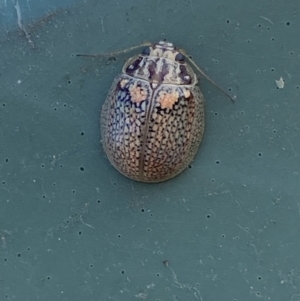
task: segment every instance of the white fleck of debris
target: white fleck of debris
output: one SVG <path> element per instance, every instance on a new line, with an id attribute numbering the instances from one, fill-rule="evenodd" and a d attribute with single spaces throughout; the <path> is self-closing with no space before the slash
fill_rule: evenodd
<path id="1" fill-rule="evenodd" d="M 18 2 L 19 1 L 16 1 L 15 6 L 16 11 L 17 15 L 17 21 L 18 25 L 21 30 L 24 30 L 22 23 L 22 19 L 21 14 L 20 6 Z"/>
<path id="2" fill-rule="evenodd" d="M 270 24 L 274 25 L 274 24 L 269 18 L 262 16 L 260 16 L 261 18 L 269 22 Z"/>
<path id="3" fill-rule="evenodd" d="M 31 39 L 29 34 L 24 26 L 23 27 L 22 20 L 21 11 L 20 6 L 18 0 L 15 3 L 15 7 L 17 15 L 17 21 L 18 27 L 19 27 L 21 31 L 23 31 L 25 35 L 32 47 L 33 48 L 35 48 L 33 43 Z"/>
<path id="4" fill-rule="evenodd" d="M 21 84 L 22 82 L 23 81 L 19 80 L 18 79 L 17 84 Z"/>
<path id="5" fill-rule="evenodd" d="M 285 83 L 282 77 L 281 76 L 279 80 L 275 80 L 276 84 L 279 89 L 283 89 L 285 84 Z"/>
<path id="6" fill-rule="evenodd" d="M 135 297 L 137 298 L 146 299 L 147 298 L 147 294 L 145 293 L 138 293 L 140 294 L 136 294 Z"/>

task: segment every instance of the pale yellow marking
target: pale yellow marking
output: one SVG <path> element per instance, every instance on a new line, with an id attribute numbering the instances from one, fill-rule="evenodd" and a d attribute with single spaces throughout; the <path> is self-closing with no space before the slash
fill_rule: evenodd
<path id="1" fill-rule="evenodd" d="M 122 79 L 120 83 L 121 88 L 123 89 L 126 85 L 128 82 L 128 80 L 126 79 Z"/>
<path id="2" fill-rule="evenodd" d="M 185 98 L 189 98 L 191 94 L 190 90 L 186 89 L 184 91 L 184 96 Z"/>
<path id="3" fill-rule="evenodd" d="M 160 102 L 162 109 L 168 108 L 170 109 L 172 108 L 174 103 L 177 102 L 177 101 L 179 97 L 179 93 L 175 91 L 174 91 L 171 93 L 167 93 L 164 91 L 160 91 L 159 96 L 158 102 L 159 101 Z"/>
<path id="4" fill-rule="evenodd" d="M 129 89 L 130 94 L 131 96 L 131 100 L 136 103 L 139 103 L 145 100 L 146 100 L 147 96 L 147 91 L 146 91 L 142 88 L 137 86 L 136 82 L 135 84 L 131 85 Z"/>

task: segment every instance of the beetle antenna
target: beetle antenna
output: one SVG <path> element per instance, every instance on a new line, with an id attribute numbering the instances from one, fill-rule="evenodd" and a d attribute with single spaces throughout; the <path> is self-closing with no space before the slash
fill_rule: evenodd
<path id="1" fill-rule="evenodd" d="M 153 45 L 149 42 L 146 42 L 139 45 L 134 46 L 126 49 L 114 52 L 101 54 L 78 54 L 75 56 L 84 57 L 98 57 L 113 56 L 121 54 L 130 52 L 134 50 L 143 47 L 149 46 Z"/>
<path id="2" fill-rule="evenodd" d="M 236 96 L 233 96 L 233 97 L 222 88 L 207 75 L 206 74 L 192 59 L 188 56 L 184 50 L 180 50 L 180 52 L 184 52 L 183 53 L 190 62 L 199 72 L 199 73 L 213 85 L 221 91 L 234 103 L 235 103 Z"/>

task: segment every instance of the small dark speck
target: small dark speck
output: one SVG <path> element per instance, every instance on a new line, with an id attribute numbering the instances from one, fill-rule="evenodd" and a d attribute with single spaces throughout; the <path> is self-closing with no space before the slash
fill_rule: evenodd
<path id="1" fill-rule="evenodd" d="M 80 167 L 80 171 L 84 171 L 84 167 Z"/>
<path id="2" fill-rule="evenodd" d="M 17 256 L 20 257 L 21 257 L 21 253 L 18 253 Z"/>
<path id="3" fill-rule="evenodd" d="M 81 136 L 85 136 L 83 135 L 86 133 L 82 132 L 80 134 Z"/>
<path id="4" fill-rule="evenodd" d="M 220 164 L 220 161 L 218 160 L 214 162 L 217 164 Z"/>
<path id="5" fill-rule="evenodd" d="M 163 264 L 167 267 L 169 266 L 169 261 L 167 260 L 163 260 Z"/>
<path id="6" fill-rule="evenodd" d="M 286 23 L 287 27 L 288 26 L 291 24 L 288 20 Z"/>
<path id="7" fill-rule="evenodd" d="M 206 217 L 207 218 L 209 219 L 211 216 L 210 214 L 207 214 Z"/>
<path id="8" fill-rule="evenodd" d="M 258 157 L 262 157 L 262 153 L 260 152 L 256 155 L 258 155 Z"/>
<path id="9" fill-rule="evenodd" d="M 122 269 L 121 274 L 125 274 L 125 271 L 123 270 Z"/>

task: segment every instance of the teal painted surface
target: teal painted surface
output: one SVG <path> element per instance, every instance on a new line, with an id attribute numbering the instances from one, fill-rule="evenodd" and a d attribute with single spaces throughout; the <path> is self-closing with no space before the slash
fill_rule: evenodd
<path id="1" fill-rule="evenodd" d="M 23 23 L 30 35 L 31 42 L 18 30 L 12 28 L 1 32 L 0 153 L 0 300 L 237 300 L 300 300 L 299 234 L 300 206 L 299 171 L 300 167 L 299 110 L 299 6 L 299 2 L 243 1 L 88 1 L 62 9 L 56 8 L 54 14 Z M 126 58 L 138 52 L 118 56 L 116 61 L 75 57 L 75 53 L 105 53 L 136 45 L 144 41 L 157 41 L 166 38 L 183 49 L 221 86 L 237 96 L 234 106 L 220 91 L 203 79 L 200 84 L 206 100 L 206 132 L 198 154 L 190 169 L 172 180 L 159 184 L 145 184 L 132 181 L 122 176 L 109 164 L 101 147 L 99 121 L 100 110 L 113 79 L 120 71 Z M 284 89 L 277 89 L 275 81 L 282 77 L 285 81 Z"/>

